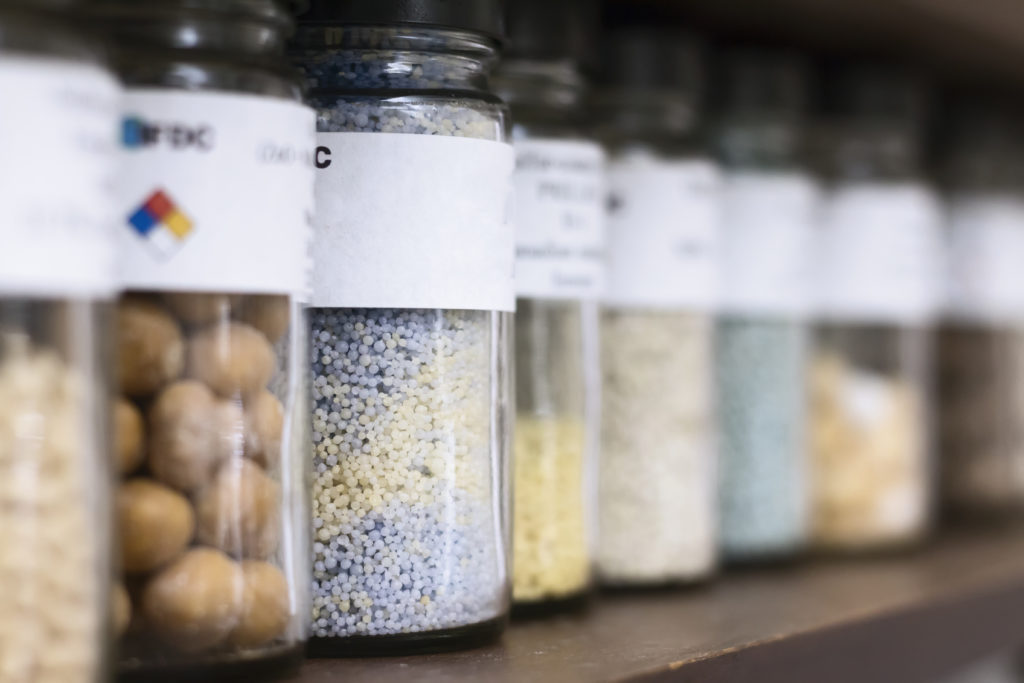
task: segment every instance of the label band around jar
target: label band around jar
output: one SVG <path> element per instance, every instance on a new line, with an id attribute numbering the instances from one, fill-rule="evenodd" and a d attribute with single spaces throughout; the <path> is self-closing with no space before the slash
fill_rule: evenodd
<path id="1" fill-rule="evenodd" d="M 515 307 L 514 230 L 510 217 L 514 155 L 511 144 L 463 137 L 387 133 L 323 132 L 317 134 L 316 215 L 314 222 L 314 247 L 313 306 L 320 307 L 365 308 L 427 308 L 510 311 Z"/>
<path id="2" fill-rule="evenodd" d="M 721 180 L 717 165 L 704 159 L 673 160 L 659 159 L 645 154 L 624 156 L 609 163 L 608 274 L 604 300 L 607 306 L 710 311 L 717 305 L 719 282 L 719 243 Z"/>
<path id="3" fill-rule="evenodd" d="M 724 276 L 723 307 L 726 312 L 738 315 L 777 315 L 801 318 L 809 314 L 812 302 L 810 293 L 812 245 L 819 207 L 819 192 L 816 184 L 807 176 L 798 172 L 769 172 L 739 171 L 727 175 L 723 200 L 723 258 Z"/>
<path id="4" fill-rule="evenodd" d="M 110 231 L 115 202 L 110 190 L 116 165 L 116 138 L 119 88 L 112 75 L 95 66 L 62 60 L 0 56 L 0 91 L 5 94 L 0 113 L 0 201 L 5 213 L 0 225 L 0 295 L 51 297 L 110 298 L 116 290 L 114 271 L 114 241 Z"/>
<path id="5" fill-rule="evenodd" d="M 604 286 L 605 234 L 605 160 L 602 148 L 596 142 L 579 140 L 529 139 L 515 141 L 516 167 L 514 175 L 515 194 L 516 288 L 518 296 L 542 299 L 594 300 L 600 297 Z"/>
<path id="6" fill-rule="evenodd" d="M 1024 197 L 1008 193 L 962 193 L 952 198 L 946 240 L 946 264 L 947 268 L 946 315 L 953 320 L 981 324 L 1018 324 L 1024 320 L 1024 280 L 1021 276 L 1021 265 L 1024 261 Z"/>
<path id="7" fill-rule="evenodd" d="M 297 103 L 272 97 L 218 92 L 187 92 L 164 89 L 130 89 L 125 99 L 121 134 L 123 165 L 119 184 L 120 214 L 117 219 L 121 284 L 130 289 L 256 293 L 288 293 L 306 299 L 309 285 L 315 122 L 314 110 Z"/>
<path id="8" fill-rule="evenodd" d="M 823 318 L 841 321 L 923 324 L 935 317 L 941 304 L 940 276 L 942 259 L 941 214 L 938 199 L 926 185 L 913 182 L 884 183 L 858 182 L 839 186 L 830 193 L 825 202 L 816 258 L 818 305 Z"/>

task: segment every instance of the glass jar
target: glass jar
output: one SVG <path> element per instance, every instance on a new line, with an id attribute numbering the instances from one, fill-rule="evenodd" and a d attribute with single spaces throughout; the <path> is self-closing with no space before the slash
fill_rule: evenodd
<path id="1" fill-rule="evenodd" d="M 91 683 L 104 680 L 109 590 L 109 466 L 106 449 L 110 411 L 102 357 L 109 339 L 106 311 L 115 289 L 112 265 L 113 246 L 107 230 L 114 211 L 109 189 L 115 166 L 118 88 L 112 75 L 100 66 L 96 55 L 67 24 L 62 2 L 5 2 L 0 9 L 0 144 L 0 202 L 5 216 L 0 228 L 3 246 L 0 250 L 0 680 L 40 683 Z M 113 610 L 121 620 L 121 594 L 114 595 Z"/>
<path id="2" fill-rule="evenodd" d="M 941 215 L 938 200 L 919 170 L 920 142 L 923 135 L 926 87 L 910 75 L 869 66 L 841 69 L 831 79 L 829 118 L 832 131 L 830 181 L 819 240 L 817 287 L 820 308 L 810 380 L 813 530 L 815 545 L 827 550 L 862 551 L 904 546 L 921 539 L 930 526 L 931 479 L 930 399 L 931 324 L 938 311 Z"/>
<path id="3" fill-rule="evenodd" d="M 721 471 L 719 496 L 722 550 L 728 561 L 776 560 L 791 557 L 805 546 L 809 530 L 805 422 L 805 388 L 809 305 L 809 248 L 817 211 L 818 188 L 801 163 L 806 92 L 804 64 L 789 53 L 743 48 L 721 56 L 718 155 L 726 170 L 723 206 L 723 313 L 717 333 L 717 394 L 720 425 Z"/>
<path id="4" fill-rule="evenodd" d="M 718 166 L 703 153 L 696 131 L 701 65 L 699 44 L 684 34 L 652 30 L 623 29 L 604 38 L 605 67 L 594 95 L 595 130 L 609 151 L 608 277 L 601 322 L 602 390 L 602 436 L 599 474 L 598 569 L 604 583 L 625 587 L 700 581 L 714 572 L 717 563 L 715 499 L 716 449 L 713 389 L 714 307 L 716 302 L 720 182 Z"/>
<path id="5" fill-rule="evenodd" d="M 488 89 L 488 74 L 497 59 L 501 20 L 497 3 L 421 1 L 406 3 L 315 3 L 297 31 L 295 57 L 307 75 L 318 120 L 314 285 L 312 319 L 314 568 L 311 654 L 328 656 L 418 652 L 470 646 L 497 638 L 507 621 L 510 585 L 503 454 L 508 445 L 507 345 L 514 299 L 514 233 L 507 217 L 514 157 L 505 139 L 506 109 Z"/>
<path id="6" fill-rule="evenodd" d="M 121 481 L 117 494 L 120 558 L 132 615 L 120 642 L 121 673 L 142 679 L 268 674 L 292 667 L 300 659 L 307 628 L 309 563 L 307 461 L 297 446 L 306 440 L 308 414 L 300 413 L 305 369 L 305 323 L 299 303 L 306 297 L 309 226 L 313 189 L 314 112 L 300 103 L 298 81 L 287 72 L 283 49 L 290 22 L 284 9 L 271 0 L 104 0 L 90 5 L 89 17 L 114 47 L 114 62 L 127 87 L 122 128 L 123 166 L 118 185 L 120 278 L 126 292 L 118 303 L 116 364 L 120 393 L 115 409 L 115 450 Z"/>
<path id="7" fill-rule="evenodd" d="M 948 295 L 945 321 L 939 333 L 937 355 L 939 394 L 938 443 L 941 453 L 943 494 L 950 507 L 959 514 L 995 516 L 1024 510 L 1024 286 L 1018 270 L 1024 254 L 1024 136 L 1019 123 L 1020 112 L 1010 104 L 974 92 L 969 102 L 955 109 L 946 125 L 949 136 L 942 163 L 950 206 L 947 236 Z"/>
<path id="8" fill-rule="evenodd" d="M 515 369 L 516 421 L 514 434 L 513 593 L 516 614 L 582 606 L 590 582 L 591 555 L 588 512 L 594 444 L 587 437 L 595 411 L 587 388 L 601 371 L 595 354 L 586 352 L 596 339 L 585 339 L 585 316 L 593 317 L 603 282 L 604 156 L 600 145 L 582 135 L 580 118 L 584 83 L 577 61 L 583 27 L 580 1 L 568 1 L 554 6 L 544 0 L 524 0 L 509 7 L 510 20 L 509 47 L 494 80 L 495 91 L 511 106 L 513 143 L 516 154 L 516 264 Z"/>

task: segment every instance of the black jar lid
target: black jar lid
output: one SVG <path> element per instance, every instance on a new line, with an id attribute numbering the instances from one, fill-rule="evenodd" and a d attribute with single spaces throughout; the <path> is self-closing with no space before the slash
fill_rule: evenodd
<path id="1" fill-rule="evenodd" d="M 515 59 L 527 59 L 547 61 L 567 60 L 579 63 L 590 63 L 594 46 L 590 43 L 599 31 L 600 17 L 596 0 L 508 0 L 506 13 L 507 43 L 504 52 L 505 57 Z"/>
<path id="2" fill-rule="evenodd" d="M 594 81 L 601 85 L 618 89 L 672 91 L 696 95 L 700 92 L 703 80 L 703 46 L 694 36 L 677 30 L 637 27 L 612 30 L 602 40 L 602 63 Z"/>
<path id="3" fill-rule="evenodd" d="M 418 26 L 458 30 L 486 35 L 500 41 L 504 38 L 503 4 L 501 0 L 312 0 L 308 11 L 300 17 L 300 23 L 327 23 L 343 25 Z"/>
<path id="4" fill-rule="evenodd" d="M 809 66 L 801 55 L 784 48 L 760 45 L 745 45 L 726 49 L 718 57 L 715 73 L 714 101 L 720 111 L 733 113 L 803 115 L 809 106 Z"/>
<path id="5" fill-rule="evenodd" d="M 834 67 L 828 75 L 826 86 L 826 111 L 839 117 L 870 119 L 912 125 L 920 124 L 926 117 L 930 98 L 930 89 L 924 77 L 908 68 L 874 63 L 847 64 Z"/>

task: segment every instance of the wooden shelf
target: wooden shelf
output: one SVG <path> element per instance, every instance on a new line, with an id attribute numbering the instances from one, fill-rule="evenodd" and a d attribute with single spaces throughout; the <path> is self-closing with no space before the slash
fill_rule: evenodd
<path id="1" fill-rule="evenodd" d="M 603 596 L 587 615 L 513 625 L 500 644 L 473 651 L 417 657 L 309 661 L 295 679 L 301 683 L 417 681 L 523 681 L 531 683 L 570 683 L 612 680 L 787 683 L 924 682 L 986 654 L 1024 641 L 1024 528 L 991 532 L 958 531 L 913 554 L 867 560 L 818 560 L 791 566 L 731 572 L 709 586 L 673 592 Z"/>
<path id="2" fill-rule="evenodd" d="M 843 52 L 891 56 L 929 67 L 937 79 L 972 84 L 978 80 L 1019 89 L 1024 86 L 1024 12 L 1017 0 L 817 0 L 605 0 L 615 7 L 654 11 L 704 33 L 775 38 L 790 44 L 828 53 Z"/>

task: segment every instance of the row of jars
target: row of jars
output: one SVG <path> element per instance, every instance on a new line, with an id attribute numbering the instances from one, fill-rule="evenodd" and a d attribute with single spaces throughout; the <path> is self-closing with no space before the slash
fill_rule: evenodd
<path id="1" fill-rule="evenodd" d="M 933 354 L 938 358 L 940 437 L 951 498 L 971 508 L 1003 509 L 1024 499 L 1017 449 L 1016 322 L 1024 301 L 1014 274 L 1023 233 L 1015 127 L 982 110 L 964 117 L 952 158 L 957 182 L 949 220 L 951 324 L 933 341 L 940 304 L 941 204 L 919 170 L 924 92 L 901 78 L 853 71 L 839 76 L 816 164 L 806 164 L 806 72 L 791 54 L 740 52 L 722 57 L 713 125 L 705 124 L 700 49 L 690 38 L 653 32 L 608 35 L 597 86 L 588 92 L 578 58 L 588 35 L 574 4 L 516 3 L 506 57 L 489 87 L 503 31 L 497 2 L 313 2 L 294 31 L 290 59 L 303 70 L 307 92 L 289 69 L 284 47 L 293 19 L 275 0 L 208 2 L 99 0 L 77 11 L 46 0 L 9 0 L 0 5 L 1 199 L 8 215 L 0 258 L 0 487 L 0 582 L 0 649 L 0 680 L 88 681 L 101 669 L 109 611 L 125 675 L 283 671 L 307 651 L 322 655 L 420 651 L 485 642 L 503 631 L 511 599 L 525 612 L 581 603 L 595 577 L 621 587 L 688 582 L 709 577 L 720 562 L 788 558 L 809 545 L 862 551 L 919 540 L 930 523 Z M 69 18 L 114 45 L 105 68 Z M 107 534 L 107 502 L 116 505 L 117 533 Z"/>

